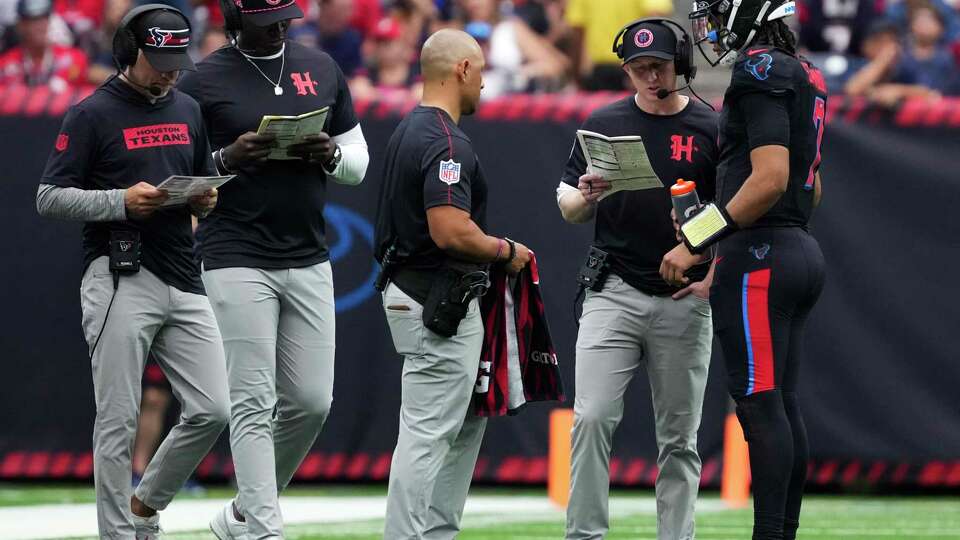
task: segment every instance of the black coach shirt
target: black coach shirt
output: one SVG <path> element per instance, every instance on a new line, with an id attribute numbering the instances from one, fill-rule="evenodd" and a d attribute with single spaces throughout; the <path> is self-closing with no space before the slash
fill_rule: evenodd
<path id="1" fill-rule="evenodd" d="M 730 201 L 752 172 L 750 152 L 759 146 L 778 145 L 788 147 L 790 160 L 787 190 L 770 210 L 756 221 L 750 227 L 789 226 L 805 227 L 813 211 L 814 180 L 821 161 L 820 148 L 824 131 L 827 94 L 824 79 L 820 71 L 804 59 L 768 46 L 758 45 L 741 52 L 733 68 L 731 83 L 726 92 L 720 123 L 720 140 L 721 154 L 718 175 L 717 201 L 724 205 Z"/>
<path id="2" fill-rule="evenodd" d="M 665 282 L 658 272 L 664 255 L 678 244 L 670 217 L 672 206 L 669 188 L 679 178 L 695 181 L 699 198 L 703 202 L 714 200 L 717 156 L 717 115 L 707 107 L 691 99 L 683 110 L 673 115 L 655 115 L 644 112 L 637 105 L 633 95 L 592 112 L 581 128 L 608 136 L 641 136 L 654 171 L 666 187 L 646 190 L 617 192 L 601 200 L 597 206 L 594 245 L 610 254 L 611 270 L 634 288 L 651 295 L 670 295 L 678 289 Z M 585 157 L 575 140 L 561 181 L 575 187 L 586 170 Z M 709 268 L 706 263 L 692 268 L 688 276 L 693 281 L 703 280 Z"/>
<path id="3" fill-rule="evenodd" d="M 437 206 L 450 205 L 468 212 L 471 218 L 482 230 L 486 229 L 487 184 L 470 140 L 446 112 L 438 108 L 418 106 L 402 120 L 391 137 L 386 150 L 384 176 L 378 207 L 375 236 L 376 258 L 381 261 L 386 250 L 392 241 L 396 241 L 399 274 L 395 274 L 395 281 L 403 291 L 422 302 L 429 287 L 430 273 L 441 267 L 449 257 L 433 241 L 429 233 L 426 210 Z"/>
<path id="4" fill-rule="evenodd" d="M 305 267 L 328 260 L 323 211 L 327 178 L 321 167 L 301 160 L 274 160 L 241 169 L 235 178 L 221 188 L 217 208 L 200 225 L 197 235 L 204 267 L 210 269 L 230 267 L 281 268 Z M 197 100 L 201 107 L 213 149 L 229 146 L 243 133 L 257 130 L 264 115 L 298 115 L 330 106 L 324 131 L 332 137 L 349 131 L 358 124 L 347 84 L 337 64 L 325 53 L 288 41 L 285 45 L 282 75 L 280 58 L 252 61 L 275 82 L 280 74 L 282 96 L 275 95 L 274 88 L 237 49 L 229 46 L 219 49 L 197 64 L 198 71 L 185 74 L 178 86 Z"/>
<path id="5" fill-rule="evenodd" d="M 215 173 L 200 109 L 192 98 L 174 89 L 151 105 L 147 98 L 118 78 L 113 78 L 68 111 L 40 183 L 74 188 L 100 190 L 125 189 L 143 181 L 156 186 L 171 175 L 210 175 Z M 167 284 L 183 291 L 204 294 L 196 259 L 189 207 L 179 206 L 159 210 L 146 219 L 129 219 L 123 222 L 87 222 L 83 231 L 84 269 L 96 258 L 109 254 L 109 235 L 111 230 L 139 230 L 142 244 L 142 264 Z"/>

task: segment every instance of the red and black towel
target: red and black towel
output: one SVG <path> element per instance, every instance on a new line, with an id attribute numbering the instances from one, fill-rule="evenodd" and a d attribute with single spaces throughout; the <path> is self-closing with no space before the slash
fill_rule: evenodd
<path id="1" fill-rule="evenodd" d="M 482 416 L 499 416 L 516 414 L 527 401 L 564 401 L 563 385 L 556 355 L 548 327 L 539 286 L 539 276 L 536 261 L 533 257 L 527 267 L 516 278 L 510 278 L 500 265 L 490 270 L 491 286 L 481 303 L 485 332 L 473 405 L 475 414 Z"/>

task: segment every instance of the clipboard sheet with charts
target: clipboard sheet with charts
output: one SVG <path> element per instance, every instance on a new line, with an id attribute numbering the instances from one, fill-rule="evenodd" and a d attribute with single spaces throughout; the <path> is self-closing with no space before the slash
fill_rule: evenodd
<path id="1" fill-rule="evenodd" d="M 586 161 L 588 173 L 598 174 L 611 183 L 611 189 L 599 198 L 601 200 L 619 191 L 663 188 L 664 184 L 657 176 L 649 160 L 645 146 L 640 136 L 623 136 L 611 137 L 585 130 L 577 130 L 577 139 Z"/>
<path id="2" fill-rule="evenodd" d="M 273 148 L 267 159 L 272 160 L 293 160 L 302 158 L 288 155 L 287 148 L 292 145 L 302 142 L 306 136 L 320 134 L 323 130 L 329 109 L 329 106 L 296 116 L 265 115 L 262 119 L 256 134 L 272 134 L 276 136 L 277 146 Z"/>
<path id="3" fill-rule="evenodd" d="M 218 188 L 236 176 L 235 175 L 221 176 L 181 176 L 175 175 L 169 177 L 156 187 L 159 190 L 166 191 L 169 197 L 160 207 L 166 207 L 182 205 L 187 203 L 190 197 L 200 195 L 212 188 Z"/>

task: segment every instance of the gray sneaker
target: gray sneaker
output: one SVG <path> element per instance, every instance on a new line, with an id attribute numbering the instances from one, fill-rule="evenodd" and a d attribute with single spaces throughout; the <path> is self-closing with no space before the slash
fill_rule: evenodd
<path id="1" fill-rule="evenodd" d="M 234 514 L 234 501 L 232 500 L 216 514 L 210 522 L 209 526 L 214 535 L 220 540 L 246 540 L 247 536 L 247 523 L 237 520 Z"/>
<path id="2" fill-rule="evenodd" d="M 135 540 L 159 540 L 163 538 L 163 532 L 159 523 L 159 514 L 155 514 L 148 518 L 133 515 L 133 522 L 135 529 Z"/>

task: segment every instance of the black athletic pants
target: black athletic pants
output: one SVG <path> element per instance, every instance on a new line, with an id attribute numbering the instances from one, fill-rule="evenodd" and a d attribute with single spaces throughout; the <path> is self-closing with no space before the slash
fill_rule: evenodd
<path id="1" fill-rule="evenodd" d="M 819 297 L 824 281 L 824 259 L 816 240 L 800 227 L 750 229 L 739 232 L 721 242 L 711 295 L 715 332 L 719 339 L 727 366 L 729 391 L 737 404 L 737 414 L 749 446 L 754 502 L 754 540 L 792 540 L 796 537 L 808 455 L 807 437 L 796 394 L 799 363 L 802 357 L 803 331 L 807 317 Z"/>

